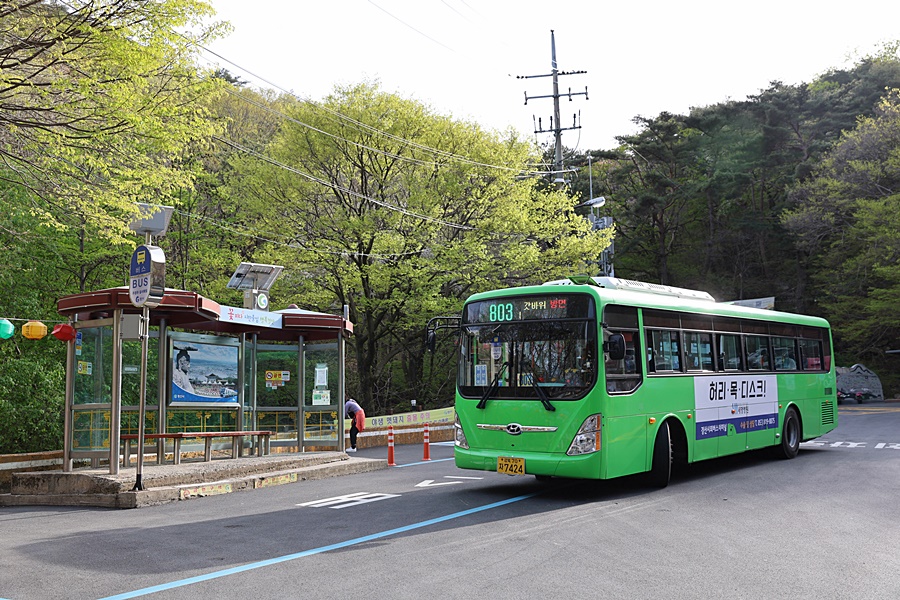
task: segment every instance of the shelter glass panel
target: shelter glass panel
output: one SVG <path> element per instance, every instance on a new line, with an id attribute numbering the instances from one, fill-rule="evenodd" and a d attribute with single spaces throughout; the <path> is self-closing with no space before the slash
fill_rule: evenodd
<path id="1" fill-rule="evenodd" d="M 257 350 L 257 406 L 260 410 L 265 407 L 297 407 L 299 400 L 299 387 L 301 378 L 298 372 L 299 358 L 299 349 L 295 346 L 286 346 L 284 350 Z"/>
<path id="2" fill-rule="evenodd" d="M 140 393 L 141 345 L 139 341 L 123 340 L 122 395 L 122 406 L 139 408 Z M 158 405 L 158 385 L 159 377 L 158 360 L 159 352 L 157 340 L 152 338 L 148 346 L 147 370 L 146 405 L 153 406 Z"/>
<path id="3" fill-rule="evenodd" d="M 306 345 L 304 353 L 304 396 L 302 400 L 303 410 L 303 442 L 312 445 L 318 442 L 337 444 L 340 427 L 341 411 L 340 385 L 339 378 L 340 374 L 338 344 L 332 343 L 311 343 Z"/>
<path id="4" fill-rule="evenodd" d="M 73 396 L 75 405 L 94 404 L 111 404 L 113 353 L 112 326 L 79 329 L 75 342 L 75 365 L 74 392 Z"/>
<path id="5" fill-rule="evenodd" d="M 73 425 L 71 451 L 109 450 L 110 409 L 98 409 L 96 410 L 75 410 L 73 414 Z"/>

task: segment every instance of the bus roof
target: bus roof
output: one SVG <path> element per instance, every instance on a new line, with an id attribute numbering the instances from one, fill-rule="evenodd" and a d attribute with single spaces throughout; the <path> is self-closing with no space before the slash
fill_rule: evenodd
<path id="1" fill-rule="evenodd" d="M 614 278 L 594 277 L 580 277 L 553 281 L 540 285 L 509 288 L 473 294 L 465 303 L 496 297 L 553 293 L 563 286 L 592 294 L 603 304 L 613 303 L 633 306 L 702 314 L 780 322 L 820 327 L 829 327 L 828 321 L 820 317 L 749 307 L 723 302 L 717 302 L 707 292 Z"/>

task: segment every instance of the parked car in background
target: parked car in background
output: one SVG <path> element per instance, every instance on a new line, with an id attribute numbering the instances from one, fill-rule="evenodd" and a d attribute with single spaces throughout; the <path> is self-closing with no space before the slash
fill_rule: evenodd
<path id="1" fill-rule="evenodd" d="M 852 389 L 848 391 L 838 390 L 837 397 L 838 403 L 845 402 L 850 402 L 854 401 L 859 404 L 862 404 L 864 400 L 868 400 L 879 399 L 878 395 L 867 388 L 862 388 L 858 390 Z"/>

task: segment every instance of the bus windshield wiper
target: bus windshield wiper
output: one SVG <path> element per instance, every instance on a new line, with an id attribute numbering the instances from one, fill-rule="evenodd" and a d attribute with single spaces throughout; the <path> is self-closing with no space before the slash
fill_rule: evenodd
<path id="1" fill-rule="evenodd" d="M 508 362 L 504 362 L 500 369 L 495 376 L 477 405 L 476 404 L 476 408 L 480 409 L 484 409 L 488 398 L 492 392 L 498 385 L 499 380 L 505 370 L 508 366 Z"/>
<path id="2" fill-rule="evenodd" d="M 546 410 L 551 412 L 556 410 L 554 406 L 550 402 L 548 397 L 543 389 L 539 385 L 532 375 L 531 382 L 542 404 Z"/>

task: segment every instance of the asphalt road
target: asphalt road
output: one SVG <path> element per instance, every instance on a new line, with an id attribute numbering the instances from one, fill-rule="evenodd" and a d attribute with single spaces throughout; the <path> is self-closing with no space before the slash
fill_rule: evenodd
<path id="1" fill-rule="evenodd" d="M 550 481 L 455 469 L 450 445 L 431 444 L 431 461 L 423 463 L 421 446 L 397 446 L 395 467 L 383 471 L 297 483 L 134 510 L 28 507 L 0 507 L 0 599 L 92 598 L 451 598 L 607 598 L 900 599 L 900 403 L 840 406 L 840 427 L 825 437 L 805 444 L 797 459 L 782 462 L 760 452 L 697 464 L 662 491 L 645 488 L 637 477 L 605 482 Z M 361 450 L 359 456 L 386 457 L 385 448 Z"/>

